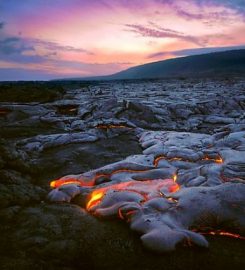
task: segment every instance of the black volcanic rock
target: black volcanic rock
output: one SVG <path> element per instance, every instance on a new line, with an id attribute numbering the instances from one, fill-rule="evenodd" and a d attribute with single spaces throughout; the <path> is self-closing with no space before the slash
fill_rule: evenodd
<path id="1" fill-rule="evenodd" d="M 49 82 L 2 82 L 0 85 L 0 102 L 49 102 L 61 98 L 65 91 L 63 87 L 57 84 Z"/>

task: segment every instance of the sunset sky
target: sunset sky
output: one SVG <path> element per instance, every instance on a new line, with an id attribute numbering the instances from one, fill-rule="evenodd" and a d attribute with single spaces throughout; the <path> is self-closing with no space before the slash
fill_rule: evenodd
<path id="1" fill-rule="evenodd" d="M 0 0 L 0 80 L 44 80 L 56 78 L 79 77 L 110 74 L 136 65 L 171 58 L 232 48 L 245 47 L 245 0 L 94 0 Z"/>

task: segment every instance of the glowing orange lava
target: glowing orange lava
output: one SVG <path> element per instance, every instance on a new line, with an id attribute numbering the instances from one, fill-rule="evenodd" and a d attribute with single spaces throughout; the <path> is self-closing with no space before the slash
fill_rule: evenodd
<path id="1" fill-rule="evenodd" d="M 169 188 L 169 192 L 173 193 L 178 191 L 180 188 L 178 184 L 176 184 L 174 185 Z"/>
<path id="2" fill-rule="evenodd" d="M 158 156 L 160 157 L 156 157 L 154 160 L 153 164 L 156 168 L 158 165 L 160 160 L 165 159 L 163 156 Z"/>
<path id="3" fill-rule="evenodd" d="M 220 156 L 217 158 L 216 159 L 210 158 L 206 156 L 206 158 L 205 156 L 202 160 L 212 161 L 216 163 L 221 163 L 219 164 L 223 163 L 223 160 Z"/>
<path id="4" fill-rule="evenodd" d="M 95 190 L 93 193 L 92 191 L 91 198 L 88 202 L 86 207 L 87 209 L 88 210 L 99 203 L 104 195 L 104 192 L 100 190 Z"/>
<path id="5" fill-rule="evenodd" d="M 50 182 L 50 187 L 53 188 L 57 188 L 61 186 L 70 184 L 74 184 L 82 186 L 92 186 L 94 185 L 93 181 L 89 181 L 87 182 L 73 178 L 68 178 L 66 179 L 62 179 L 54 180 Z"/>
<path id="6" fill-rule="evenodd" d="M 87 180 L 85 180 L 73 178 L 58 179 L 51 182 L 50 185 L 51 188 L 57 188 L 63 185 L 68 184 L 76 184 L 82 186 L 93 186 L 95 185 L 95 181 L 102 177 L 109 178 L 113 175 L 119 173 L 139 173 L 147 171 L 148 170 L 137 170 L 123 169 L 119 169 L 110 173 L 100 174 L 95 175 L 95 177 L 91 179 Z"/>
<path id="7" fill-rule="evenodd" d="M 169 196 L 168 193 L 164 194 L 164 189 L 171 193 L 177 192 L 181 188 L 176 182 L 178 177 L 176 172 L 172 177 L 172 179 L 147 179 L 140 181 L 132 180 L 134 181 L 123 182 L 106 186 L 101 188 L 96 189 L 92 191 L 87 202 L 86 207 L 87 211 L 92 212 L 94 207 L 100 204 L 105 196 L 109 195 L 108 191 L 124 192 L 134 192 L 142 196 L 142 201 L 141 199 L 140 204 L 142 204 L 153 198 L 164 197 L 168 200 L 176 204 L 179 201 Z M 53 189 L 64 185 L 71 184 L 76 184 L 80 186 L 89 186 L 91 187 L 96 185 L 96 180 L 102 177 L 110 178 L 113 175 L 119 173 L 139 173 L 148 171 L 148 169 L 144 170 L 133 170 L 124 168 L 120 168 L 122 169 L 115 170 L 109 173 L 100 173 L 96 174 L 93 178 L 89 179 L 65 178 L 52 181 L 50 185 Z M 239 239 L 245 240 L 245 237 L 238 234 L 232 233 L 226 231 L 218 230 L 213 231 L 209 231 L 205 230 L 192 230 L 200 233 L 205 235 L 224 236 Z M 118 212 L 118 217 L 121 219 L 130 220 L 131 216 L 138 210 L 125 211 L 125 214 L 119 207 Z M 222 157 L 215 159 L 207 157 L 207 156 L 200 160 L 206 160 L 211 161 L 217 163 L 223 163 Z M 159 156 L 153 161 L 156 168 L 160 160 L 163 159 L 167 159 L 163 156 Z M 183 160 L 180 158 L 171 158 L 170 161 L 177 160 Z"/>
<path id="8" fill-rule="evenodd" d="M 216 235 L 220 236 L 224 236 L 238 239 L 245 240 L 245 237 L 238 234 L 232 233 L 225 231 L 224 231 L 219 230 L 215 231 L 201 232 L 203 231 L 199 232 L 201 231 L 198 232 L 204 235 L 212 235 L 216 236 Z M 196 230 L 197 232 L 199 231 L 197 230 Z"/>
<path id="9" fill-rule="evenodd" d="M 59 179 L 55 180 L 50 183 L 50 187 L 55 188 L 59 187 L 66 184 L 76 184 L 82 186 L 94 186 L 96 181 L 97 180 L 102 177 L 108 177 L 108 178 L 115 174 L 120 173 L 138 173 L 148 171 L 146 170 L 134 170 L 126 169 L 122 168 L 124 169 L 119 169 L 114 171 L 110 173 L 100 174 L 95 175 L 95 177 L 91 179 L 87 180 L 82 180 L 74 178 Z M 153 163 L 155 167 L 157 167 L 160 160 L 165 159 L 169 161 L 173 161 L 177 160 L 186 161 L 181 158 L 176 157 L 169 159 L 168 159 L 164 156 L 159 156 L 155 158 Z M 208 157 L 206 157 L 201 160 L 208 160 L 213 161 L 217 163 L 223 163 L 223 161 L 221 157 L 216 159 L 212 159 Z M 177 175 L 174 175 L 173 179 L 174 179 L 175 183 L 177 179 Z M 121 127 L 121 126 L 117 126 L 117 127 Z M 124 126 L 122 126 L 122 127 L 126 127 Z"/>
<path id="10" fill-rule="evenodd" d="M 125 191 L 134 192 L 139 194 L 144 198 L 144 202 L 149 200 L 150 198 L 149 199 L 150 194 L 154 192 L 154 190 L 158 191 L 162 188 L 167 188 L 168 192 L 172 193 L 177 191 L 178 189 L 179 191 L 179 185 L 174 182 L 173 179 L 153 179 L 155 180 L 135 181 L 124 182 L 116 184 L 115 184 L 101 188 L 98 189 L 92 192 L 89 200 L 86 207 L 88 211 L 94 206 L 101 202 L 101 199 L 102 201 L 104 195 L 110 190 L 117 191 Z M 155 197 L 159 196 L 158 194 L 162 195 L 162 193 L 160 192 L 156 192 Z M 121 214 L 119 212 L 119 218 Z"/>
<path id="11" fill-rule="evenodd" d="M 166 160 L 171 162 L 172 161 L 178 161 L 191 162 L 193 161 L 188 160 L 178 157 L 168 158 L 162 155 L 157 157 L 154 160 L 153 164 L 156 168 L 157 167 L 161 159 L 162 160 Z M 217 158 L 216 159 L 208 157 L 208 156 L 205 157 L 200 160 L 201 161 L 203 160 L 210 161 L 221 164 L 222 162 L 223 164 L 223 160 L 220 156 Z"/>

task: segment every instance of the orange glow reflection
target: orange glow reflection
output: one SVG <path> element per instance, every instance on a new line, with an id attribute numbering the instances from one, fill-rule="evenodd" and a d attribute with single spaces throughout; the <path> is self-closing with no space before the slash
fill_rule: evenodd
<path id="1" fill-rule="evenodd" d="M 177 184 L 174 185 L 169 188 L 169 192 L 173 193 L 178 191 L 180 188 L 181 187 Z"/>
<path id="2" fill-rule="evenodd" d="M 217 230 L 217 231 L 201 232 L 200 231 L 198 232 L 204 235 L 209 235 L 220 236 L 224 236 L 238 239 L 245 240 L 245 237 L 238 234 L 227 232 L 228 231 Z M 199 231 L 197 230 L 196 230 L 197 232 Z"/>

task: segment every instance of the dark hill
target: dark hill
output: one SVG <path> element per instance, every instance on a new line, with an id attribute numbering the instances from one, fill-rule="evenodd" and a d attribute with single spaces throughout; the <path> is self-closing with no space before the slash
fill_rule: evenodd
<path id="1" fill-rule="evenodd" d="M 71 80 L 110 80 L 133 79 L 152 79 L 159 78 L 180 77 L 184 77 L 186 76 L 191 77 L 214 76 L 226 76 L 232 75 L 245 76 L 245 48 L 240 50 L 234 50 L 222 52 L 218 52 L 199 55 L 190 56 L 171 59 L 146 64 L 133 67 L 123 71 L 110 75 L 106 76 L 102 76 L 82 78 L 74 78 Z"/>

